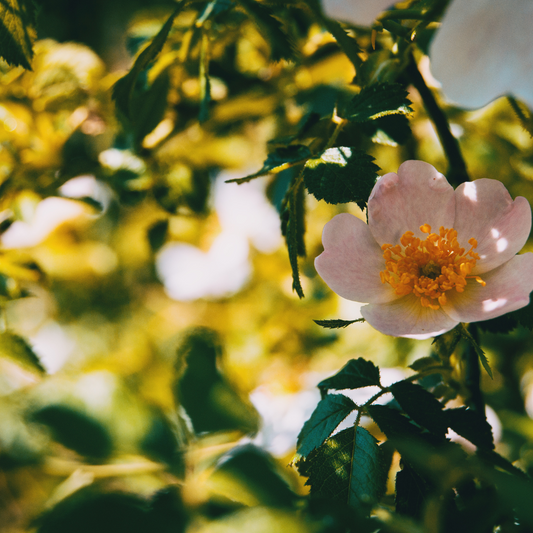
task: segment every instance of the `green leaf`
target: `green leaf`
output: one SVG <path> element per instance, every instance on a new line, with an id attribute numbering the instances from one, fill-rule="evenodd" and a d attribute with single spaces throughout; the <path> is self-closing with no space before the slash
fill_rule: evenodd
<path id="1" fill-rule="evenodd" d="M 305 256 L 305 244 L 304 240 L 305 230 L 305 204 L 304 185 L 302 181 L 295 181 L 289 189 L 285 197 L 282 207 L 282 233 L 286 241 L 292 273 L 293 282 L 292 287 L 299 297 L 303 299 L 304 295 L 299 276 L 298 256 Z"/>
<path id="2" fill-rule="evenodd" d="M 421 430 L 411 422 L 409 418 L 396 409 L 381 405 L 372 405 L 367 407 L 367 412 L 377 424 L 379 428 L 389 439 L 397 441 L 407 441 L 420 438 Z"/>
<path id="3" fill-rule="evenodd" d="M 156 253 L 165 243 L 167 238 L 169 223 L 168 219 L 164 219 L 157 222 L 152 225 L 148 230 L 147 235 L 151 250 Z"/>
<path id="4" fill-rule="evenodd" d="M 469 341 L 480 360 L 483 366 L 487 372 L 489 376 L 493 379 L 493 375 L 487 358 L 485 354 L 476 341 L 472 336 L 465 325 L 462 325 L 461 332 L 462 337 Z"/>
<path id="5" fill-rule="evenodd" d="M 408 141 L 412 134 L 408 119 L 403 115 L 388 115 L 362 124 L 362 129 L 365 134 L 371 138 L 374 143 L 391 146 L 403 145 Z"/>
<path id="6" fill-rule="evenodd" d="M 9 358 L 33 371 L 36 371 L 40 373 L 45 373 L 46 371 L 42 365 L 38 356 L 34 352 L 25 339 L 9 331 L 0 334 L 0 355 L 2 355 Z"/>
<path id="7" fill-rule="evenodd" d="M 533 330 L 533 299 L 530 294 L 530 303 L 526 306 L 522 308 L 507 315 L 512 319 L 516 320 L 520 325 L 530 330 Z"/>
<path id="8" fill-rule="evenodd" d="M 419 519 L 424 507 L 425 502 L 430 493 L 430 488 L 427 481 L 416 472 L 408 463 L 402 462 L 402 469 L 397 472 L 395 482 L 396 495 L 395 500 L 397 513 Z"/>
<path id="9" fill-rule="evenodd" d="M 376 180 L 379 167 L 373 163 L 373 157 L 361 151 L 348 147 L 327 148 L 318 158 L 308 160 L 304 168 L 304 176 L 305 184 L 309 192 L 319 200 L 324 200 L 329 203 L 334 204 L 352 202 L 356 202 L 361 209 L 365 207 Z"/>
<path id="10" fill-rule="evenodd" d="M 385 491 L 388 469 L 376 440 L 367 430 L 360 427 L 346 429 L 326 440 L 324 444 L 309 455 L 308 459 L 299 462 L 298 467 L 301 474 L 309 478 L 306 484 L 311 486 L 311 495 L 335 501 L 345 502 L 362 514 L 368 514 L 372 506 L 379 501 Z"/>
<path id="11" fill-rule="evenodd" d="M 196 433 L 239 430 L 244 433 L 255 433 L 258 429 L 258 413 L 248 400 L 240 394 L 226 377 L 219 369 L 222 356 L 222 347 L 217 333 L 206 328 L 196 328 L 187 332 L 177 351 L 177 368 L 181 373 L 174 385 L 174 391 L 177 402 L 182 406 L 190 417 L 193 428 Z"/>
<path id="12" fill-rule="evenodd" d="M 254 21 L 262 35 L 268 43 L 271 49 L 271 57 L 273 61 L 280 61 L 281 59 L 292 60 L 296 59 L 297 51 L 293 42 L 284 29 L 282 23 L 275 16 L 275 12 L 272 7 L 266 5 L 253 0 L 236 0 Z"/>
<path id="13" fill-rule="evenodd" d="M 446 409 L 443 413 L 447 421 L 448 426 L 458 434 L 465 438 L 477 446 L 487 449 L 493 449 L 494 445 L 492 429 L 486 419 L 477 412 L 463 407 L 453 409 Z"/>
<path id="14" fill-rule="evenodd" d="M 331 389 L 333 390 L 354 389 L 370 386 L 381 386 L 380 381 L 380 375 L 379 368 L 370 361 L 361 358 L 350 360 L 338 373 L 333 376 L 322 381 L 318 384 L 318 388 L 324 392 Z"/>
<path id="15" fill-rule="evenodd" d="M 278 173 L 288 168 L 304 161 L 311 157 L 311 153 L 308 147 L 304 145 L 297 144 L 276 148 L 273 152 L 269 154 L 261 169 L 259 171 L 242 178 L 227 180 L 227 183 L 233 182 L 240 183 L 244 183 L 269 173 Z"/>
<path id="16" fill-rule="evenodd" d="M 408 381 L 400 381 L 390 386 L 390 389 L 395 398 L 405 412 L 409 415 L 412 420 L 439 436 L 444 437 L 447 431 L 447 421 L 443 411 L 443 406 L 432 394 L 419 385 Z"/>
<path id="17" fill-rule="evenodd" d="M 316 324 L 322 327 L 329 329 L 336 329 L 345 328 L 350 325 L 354 323 L 360 322 L 364 322 L 366 320 L 363 318 L 353 320 L 349 321 L 340 319 L 324 320 L 313 320 Z"/>
<path id="18" fill-rule="evenodd" d="M 407 97 L 408 93 L 402 84 L 395 83 L 377 83 L 364 88 L 357 96 L 356 94 L 347 110 L 348 119 L 355 122 L 364 122 L 386 116 L 391 115 L 405 115 L 413 111 L 410 106 L 411 102 Z"/>
<path id="19" fill-rule="evenodd" d="M 118 110 L 122 112 L 124 116 L 130 119 L 132 118 L 131 111 L 131 101 L 134 88 L 139 74 L 155 59 L 162 49 L 165 43 L 173 24 L 174 19 L 181 10 L 185 2 L 179 2 L 177 7 L 164 24 L 159 32 L 152 41 L 137 57 L 131 70 L 123 77 L 116 82 L 113 88 L 112 96 L 116 103 Z"/>
<path id="20" fill-rule="evenodd" d="M 228 477 L 234 483 L 238 485 L 241 492 L 249 495 L 262 505 L 274 507 L 291 507 L 297 499 L 296 495 L 291 489 L 282 471 L 271 456 L 263 450 L 251 444 L 247 444 L 233 449 L 227 456 L 221 458 L 219 465 L 212 474 L 215 479 L 218 475 L 222 475 L 225 483 L 228 483 Z"/>
<path id="21" fill-rule="evenodd" d="M 32 413 L 32 419 L 49 427 L 56 441 L 82 455 L 97 458 L 105 458 L 111 453 L 113 445 L 109 432 L 99 421 L 76 409 L 67 405 L 50 404 Z"/>
<path id="22" fill-rule="evenodd" d="M 21 66 L 27 69 L 31 70 L 31 61 L 33 57 L 33 44 L 35 36 L 34 25 L 34 13 L 35 7 L 32 0 L 3 0 L 0 3 L 0 55 L 10 64 L 16 66 Z"/>
<path id="23" fill-rule="evenodd" d="M 434 357 L 429 356 L 423 357 L 416 360 L 408 367 L 417 372 L 439 365 L 440 361 L 436 360 Z"/>
<path id="24" fill-rule="evenodd" d="M 458 326 L 450 331 L 436 337 L 435 338 L 432 343 L 434 345 L 437 352 L 442 361 L 447 362 L 453 353 L 457 345 L 461 338 L 461 326 Z"/>
<path id="25" fill-rule="evenodd" d="M 330 394 L 323 398 L 318 404 L 310 419 L 306 421 L 298 437 L 297 444 L 297 452 L 305 458 L 312 451 L 322 445 L 335 429 L 357 406 L 351 399 L 341 394 Z"/>
<path id="26" fill-rule="evenodd" d="M 135 111 L 132 117 L 132 121 L 134 129 L 135 142 L 140 144 L 146 135 L 153 131 L 163 118 L 167 108 L 167 97 L 170 86 L 170 78 L 168 69 L 164 69 L 153 82 L 149 89 L 141 93 L 132 100 L 132 107 Z"/>

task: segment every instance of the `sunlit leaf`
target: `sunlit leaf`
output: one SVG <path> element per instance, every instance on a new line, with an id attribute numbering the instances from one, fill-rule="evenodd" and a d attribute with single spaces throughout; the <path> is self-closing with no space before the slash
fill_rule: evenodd
<path id="1" fill-rule="evenodd" d="M 46 371 L 38 357 L 25 339 L 9 331 L 0 334 L 0 355 L 7 357 L 32 370 L 41 373 L 45 373 Z"/>
<path id="2" fill-rule="evenodd" d="M 35 37 L 34 26 L 34 16 L 35 4 L 30 0 L 3 0 L 0 3 L 0 55 L 9 63 L 16 66 L 20 65 L 27 69 L 31 69 L 31 63 L 33 56 L 33 44 Z"/>
<path id="3" fill-rule="evenodd" d="M 307 457 L 311 451 L 321 446 L 339 424 L 347 416 L 356 408 L 355 403 L 350 399 L 342 394 L 328 394 L 325 398 L 320 401 L 317 406 L 310 419 L 306 421 L 298 437 L 297 444 L 297 451 L 302 457 Z"/>
<path id="4" fill-rule="evenodd" d="M 361 358 L 350 360 L 337 374 L 320 382 L 318 386 L 321 391 L 333 390 L 354 389 L 370 386 L 381 386 L 380 381 L 380 373 L 379 368 L 370 361 Z"/>
<path id="5" fill-rule="evenodd" d="M 373 163 L 373 157 L 359 150 L 348 147 L 327 148 L 318 158 L 309 159 L 305 165 L 304 174 L 305 184 L 309 192 L 319 200 L 323 200 L 332 204 L 355 202 L 363 210 L 376 180 L 379 167 Z"/>
<path id="6" fill-rule="evenodd" d="M 394 115 L 396 114 L 405 115 L 412 112 L 411 103 L 407 97 L 408 93 L 403 85 L 395 83 L 377 83 L 364 88 L 358 95 L 354 97 L 347 111 L 347 118 L 352 121 L 361 122 L 372 120 L 389 115 Z"/>
<path id="7" fill-rule="evenodd" d="M 440 362 L 433 357 L 427 356 L 428 357 L 423 357 L 416 360 L 408 367 L 417 372 L 439 365 Z"/>
<path id="8" fill-rule="evenodd" d="M 360 427 L 343 430 L 329 439 L 319 448 L 310 453 L 308 459 L 300 461 L 298 465 L 301 474 L 308 477 L 307 484 L 311 486 L 311 495 L 336 501 L 340 500 L 347 503 L 353 508 L 362 513 L 368 513 L 373 505 L 378 502 L 384 492 L 387 474 L 387 467 L 382 457 L 382 452 L 375 438 L 365 429 Z"/>
<path id="9" fill-rule="evenodd" d="M 270 173 L 278 173 L 296 164 L 303 162 L 311 157 L 311 153 L 308 147 L 304 145 L 295 144 L 290 146 L 277 148 L 269 154 L 261 169 L 259 171 L 242 178 L 227 180 L 228 183 L 232 182 L 243 183 L 264 175 Z"/>

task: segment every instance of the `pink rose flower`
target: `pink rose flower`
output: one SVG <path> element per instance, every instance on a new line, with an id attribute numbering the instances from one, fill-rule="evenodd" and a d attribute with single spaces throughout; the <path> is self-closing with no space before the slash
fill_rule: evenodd
<path id="1" fill-rule="evenodd" d="M 518 197 L 513 201 L 503 184 L 497 180 L 485 179 L 464 183 L 454 190 L 445 177 L 429 164 L 421 161 L 406 161 L 400 167 L 397 173 L 386 174 L 376 182 L 368 202 L 368 225 L 353 215 L 344 213 L 336 216 L 326 224 L 323 233 L 324 252 L 315 259 L 316 270 L 331 289 L 343 298 L 369 304 L 361 308 L 362 317 L 377 330 L 392 336 L 424 339 L 449 331 L 461 322 L 473 322 L 490 319 L 526 306 L 533 287 L 533 253 L 516 255 L 525 244 L 531 230 L 531 208 L 526 198 Z"/>
<path id="2" fill-rule="evenodd" d="M 381 12 L 390 7 L 394 4 L 394 0 L 338 0 L 323 0 L 322 3 L 324 12 L 328 17 L 333 18 L 363 26 L 370 26 Z"/>
<path id="3" fill-rule="evenodd" d="M 533 108 L 533 33 L 530 28 L 533 17 L 533 1 L 526 0 L 453 0 L 447 9 L 430 47 L 431 69 L 433 75 L 442 85 L 442 91 L 447 98 L 462 107 L 472 109 L 482 107 L 498 97 L 508 94 L 515 95 Z"/>

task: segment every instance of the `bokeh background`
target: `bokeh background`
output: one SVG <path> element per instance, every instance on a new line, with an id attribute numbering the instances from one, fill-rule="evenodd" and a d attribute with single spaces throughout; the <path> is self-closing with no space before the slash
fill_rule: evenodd
<path id="1" fill-rule="evenodd" d="M 293 293 L 291 271 L 280 223 L 283 197 L 297 167 L 240 184 L 225 182 L 259 171 L 274 140 L 295 133 L 309 117 L 326 117 L 360 90 L 352 83 L 354 68 L 330 36 L 305 9 L 285 8 L 298 53 L 296 61 L 272 61 L 269 44 L 243 10 L 224 10 L 205 26 L 193 25 L 205 3 L 198 3 L 177 15 L 165 46 L 135 87 L 133 119 L 125 123 L 111 98 L 112 86 L 127 72 L 139 50 L 155 36 L 170 14 L 175 2 L 39 0 L 32 72 L 0 62 L 0 292 L 2 333 L 0 341 L 0 531 L 62 531 L 57 518 L 82 509 L 90 524 L 91 509 L 126 509 L 132 515 L 131 531 L 143 531 L 145 516 L 188 516 L 190 530 L 239 530 L 257 523 L 266 530 L 315 531 L 316 527 L 285 507 L 308 489 L 291 466 L 297 435 L 319 400 L 317 383 L 339 370 L 351 358 L 364 357 L 381 366 L 384 385 L 409 374 L 408 365 L 431 351 L 431 342 L 388 338 L 362 323 L 343 330 L 323 330 L 312 319 L 359 318 L 359 304 L 339 299 L 317 276 L 312 261 L 321 251 L 321 228 L 335 213 L 347 211 L 366 219 L 357 205 L 329 205 L 306 195 L 306 257 L 299 262 L 304 299 Z M 533 367 L 531 333 L 520 325 L 509 334 L 483 333 L 480 341 L 493 367 L 494 379 L 482 376 L 498 451 L 527 470 L 533 468 Z M 533 141 L 503 97 L 479 111 L 467 112 L 444 106 L 473 179 L 487 177 L 501 180 L 512 194 L 533 200 Z M 338 140 L 374 155 L 381 174 L 396 170 L 405 159 L 423 159 L 446 173 L 447 162 L 416 90 L 410 87 L 412 134 L 399 141 L 384 134 L 371 137 L 350 124 Z M 369 60 L 364 75 L 370 80 L 384 64 L 394 72 L 393 42 L 387 31 L 379 35 L 377 50 L 372 50 L 370 29 L 358 28 L 358 39 Z M 203 96 L 202 55 L 207 38 L 212 102 L 206 112 Z M 429 85 L 439 92 L 421 50 L 417 57 Z M 178 489 L 185 512 L 171 494 Z M 508 330 L 505 319 L 491 329 Z M 109 492 L 117 501 L 98 499 Z"/>

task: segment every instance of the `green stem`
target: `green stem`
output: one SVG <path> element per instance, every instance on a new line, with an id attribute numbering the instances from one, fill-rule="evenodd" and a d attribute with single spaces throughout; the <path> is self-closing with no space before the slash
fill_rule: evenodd
<path id="1" fill-rule="evenodd" d="M 448 181 L 453 185 L 457 186 L 464 182 L 469 181 L 469 177 L 464 159 L 462 155 L 458 141 L 451 132 L 449 123 L 445 114 L 436 101 L 433 94 L 426 84 L 424 79 L 419 71 L 414 58 L 411 56 L 405 71 L 412 83 L 419 93 L 424 103 L 425 108 L 436 129 L 439 138 L 445 154 L 448 160 L 449 166 L 447 173 Z"/>
<path id="2" fill-rule="evenodd" d="M 485 405 L 483 395 L 480 386 L 481 373 L 478 354 L 473 343 L 469 343 L 466 350 L 465 357 L 465 385 L 470 394 L 468 402 L 474 410 L 475 410 L 484 418 L 486 417 L 485 412 Z M 468 330 L 475 343 L 479 344 L 479 336 L 477 327 L 471 323 Z"/>

